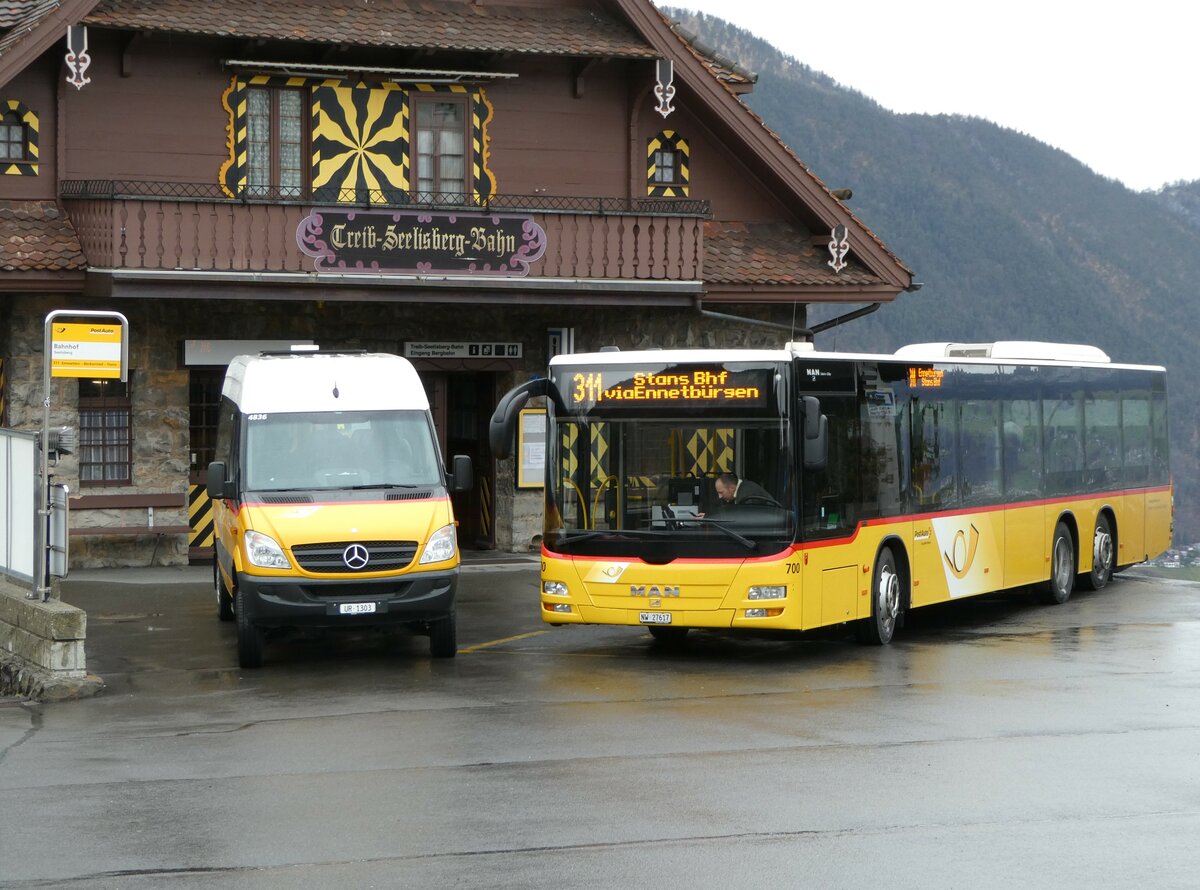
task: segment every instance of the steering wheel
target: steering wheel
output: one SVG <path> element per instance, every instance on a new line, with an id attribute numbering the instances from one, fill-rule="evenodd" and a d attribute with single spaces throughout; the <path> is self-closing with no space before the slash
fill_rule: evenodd
<path id="1" fill-rule="evenodd" d="M 772 497 L 761 495 L 750 495 L 741 502 L 747 505 L 754 503 L 760 503 L 764 505 L 776 507 L 781 507 L 782 505 Z"/>

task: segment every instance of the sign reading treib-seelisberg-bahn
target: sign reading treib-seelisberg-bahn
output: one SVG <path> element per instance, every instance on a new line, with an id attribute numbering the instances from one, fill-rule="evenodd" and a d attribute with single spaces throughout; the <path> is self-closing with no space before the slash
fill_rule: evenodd
<path id="1" fill-rule="evenodd" d="M 531 263 L 541 258 L 546 248 L 546 232 L 529 216 L 395 210 L 384 211 L 316 209 L 299 224 L 296 235 L 299 248 L 314 259 L 316 271 L 347 272 L 390 272 L 424 274 L 488 275 L 521 277 L 527 275 Z"/>

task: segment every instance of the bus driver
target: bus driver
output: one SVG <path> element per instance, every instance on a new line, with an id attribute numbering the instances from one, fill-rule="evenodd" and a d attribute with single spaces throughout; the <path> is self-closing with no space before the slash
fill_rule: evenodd
<path id="1" fill-rule="evenodd" d="M 718 497 L 723 505 L 754 503 L 772 505 L 777 505 L 777 501 L 760 485 L 752 481 L 739 479 L 735 473 L 721 473 L 715 481 L 715 489 Z"/>

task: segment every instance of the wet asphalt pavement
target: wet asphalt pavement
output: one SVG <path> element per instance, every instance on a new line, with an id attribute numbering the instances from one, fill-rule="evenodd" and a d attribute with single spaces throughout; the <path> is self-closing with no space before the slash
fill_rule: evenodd
<path id="1" fill-rule="evenodd" d="M 1044 607 L 1017 593 L 925 610 L 884 650 L 858 646 L 844 632 L 768 639 L 695 632 L 683 648 L 662 647 L 636 628 L 547 628 L 538 621 L 536 560 L 469 564 L 460 583 L 458 658 L 431 662 L 425 637 L 340 634 L 268 642 L 263 670 L 238 669 L 232 625 L 216 621 L 209 569 L 76 571 L 63 597 L 89 611 L 88 664 L 108 685 L 96 699 L 47 706 L 0 700 L 0 887 L 243 888 L 372 887 L 586 887 L 1191 888 L 1200 886 L 1200 586 L 1127 575 L 1100 593 L 1078 593 L 1063 607 Z"/>

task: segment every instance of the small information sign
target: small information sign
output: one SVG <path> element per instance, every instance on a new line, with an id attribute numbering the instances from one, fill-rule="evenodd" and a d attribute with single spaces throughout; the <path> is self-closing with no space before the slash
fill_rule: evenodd
<path id="1" fill-rule="evenodd" d="M 404 344 L 404 357 L 411 358 L 444 359 L 444 358 L 469 359 L 522 358 L 522 342 L 469 342 L 447 341 L 411 341 Z"/>
<path id="2" fill-rule="evenodd" d="M 522 489 L 544 487 L 544 482 L 547 439 L 547 413 L 545 409 L 527 408 L 520 411 L 518 453 L 519 461 L 518 468 L 517 487 Z"/>
<path id="3" fill-rule="evenodd" d="M 117 378 L 122 378 L 122 325 L 116 322 L 70 323 L 54 321 L 51 325 L 51 377 Z"/>

